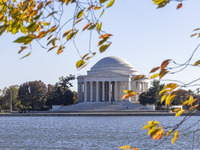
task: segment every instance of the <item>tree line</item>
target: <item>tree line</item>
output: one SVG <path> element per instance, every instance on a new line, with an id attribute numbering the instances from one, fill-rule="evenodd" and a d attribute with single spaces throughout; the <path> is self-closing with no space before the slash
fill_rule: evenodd
<path id="1" fill-rule="evenodd" d="M 75 75 L 71 75 L 64 77 L 60 77 L 58 82 L 54 85 L 50 84 L 47 85 L 41 81 L 32 81 L 26 82 L 20 85 L 13 85 L 7 88 L 7 87 L 2 90 L 0 90 L 0 110 L 9 110 L 12 106 L 12 110 L 16 111 L 23 110 L 44 110 L 51 107 L 53 105 L 69 105 L 73 104 L 77 102 L 77 92 L 70 90 L 72 89 L 69 88 L 73 86 L 71 82 L 70 81 L 75 79 Z"/>
<path id="2" fill-rule="evenodd" d="M 139 96 L 139 100 L 140 104 L 144 105 L 153 104 L 155 105 L 157 110 L 163 109 L 162 106 L 163 105 L 165 105 L 163 101 L 161 104 L 161 100 L 162 96 L 159 96 L 159 92 L 162 90 L 165 85 L 160 83 L 160 80 L 153 80 L 151 83 L 151 87 L 145 92 L 141 93 Z M 190 96 L 193 96 L 194 98 L 198 98 L 198 94 L 200 93 L 194 93 L 194 92 L 190 90 L 186 90 L 180 89 L 177 93 L 175 98 L 174 99 L 171 104 L 174 105 L 182 105 L 182 103 L 188 99 L 189 99 Z"/>

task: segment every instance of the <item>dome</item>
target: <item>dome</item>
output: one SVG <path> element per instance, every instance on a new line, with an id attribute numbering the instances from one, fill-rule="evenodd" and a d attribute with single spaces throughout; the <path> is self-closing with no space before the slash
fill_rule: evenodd
<path id="1" fill-rule="evenodd" d="M 114 56 L 109 56 L 111 57 L 106 57 L 98 61 L 91 69 L 88 73 L 90 74 L 92 73 L 96 73 L 102 71 L 109 71 L 122 72 L 126 71 L 124 72 L 130 72 L 127 74 L 132 74 L 133 72 L 137 72 L 134 68 L 129 62 L 124 59 Z"/>

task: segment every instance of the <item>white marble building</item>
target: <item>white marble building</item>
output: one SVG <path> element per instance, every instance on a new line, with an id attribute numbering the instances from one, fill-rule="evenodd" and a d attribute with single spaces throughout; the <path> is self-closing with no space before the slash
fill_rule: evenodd
<path id="1" fill-rule="evenodd" d="M 127 89 L 132 90 L 138 93 L 137 95 L 132 97 L 128 98 L 129 101 L 136 103 L 138 103 L 138 95 L 142 92 L 146 91 L 148 88 L 148 78 L 146 77 L 142 79 L 134 81 L 133 80 L 134 77 L 139 74 L 137 70 L 130 64 L 125 60 L 121 58 L 113 56 L 109 57 L 106 57 L 97 62 L 88 72 L 87 70 L 87 75 L 82 75 L 77 77 L 78 81 L 78 102 L 114 102 L 121 101 L 121 97 L 124 95 L 123 90 Z"/>

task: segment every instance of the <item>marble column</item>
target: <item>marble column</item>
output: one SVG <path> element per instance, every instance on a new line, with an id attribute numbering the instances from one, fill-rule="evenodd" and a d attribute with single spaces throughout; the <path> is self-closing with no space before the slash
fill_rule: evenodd
<path id="1" fill-rule="evenodd" d="M 141 92 L 141 85 L 139 81 L 138 84 L 138 96 Z"/>
<path id="2" fill-rule="evenodd" d="M 102 101 L 105 101 L 105 81 L 102 81 Z"/>
<path id="3" fill-rule="evenodd" d="M 100 101 L 99 100 L 99 81 L 96 81 L 96 102 Z"/>
<path id="4" fill-rule="evenodd" d="M 123 96 L 123 81 L 121 81 L 121 95 L 120 100 Z"/>
<path id="5" fill-rule="evenodd" d="M 117 103 L 118 99 L 118 94 L 117 81 L 115 81 L 115 93 L 114 91 L 115 95 L 115 100 Z"/>
<path id="6" fill-rule="evenodd" d="M 141 82 L 141 93 L 144 92 L 144 82 Z"/>
<path id="7" fill-rule="evenodd" d="M 93 100 L 93 89 L 92 85 L 93 87 L 93 83 L 94 82 L 90 81 L 90 99 L 89 99 L 91 103 Z"/>
<path id="8" fill-rule="evenodd" d="M 87 82 L 84 82 L 84 101 L 87 102 Z"/>
<path id="9" fill-rule="evenodd" d="M 108 92 L 109 101 L 111 104 L 111 87 L 112 89 L 111 81 L 109 81 L 109 86 L 108 84 L 109 91 L 108 89 L 109 94 Z"/>

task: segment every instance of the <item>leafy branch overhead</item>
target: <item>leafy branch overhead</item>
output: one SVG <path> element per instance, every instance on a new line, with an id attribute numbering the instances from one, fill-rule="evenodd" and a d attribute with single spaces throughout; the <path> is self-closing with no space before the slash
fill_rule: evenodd
<path id="1" fill-rule="evenodd" d="M 0 12 L 1 10 L 0 19 L 0 36 L 4 33 L 8 32 L 12 34 L 22 33 L 24 35 L 17 38 L 14 42 L 21 44 L 21 48 L 18 53 L 22 53 L 24 50 L 29 48 L 30 50 L 23 58 L 29 56 L 31 52 L 31 44 L 35 41 L 39 43 L 42 47 L 47 49 L 48 52 L 53 50 L 57 50 L 57 55 L 63 52 L 68 41 L 72 41 L 75 45 L 74 39 L 78 34 L 79 32 L 88 31 L 89 33 L 95 31 L 100 39 L 99 43 L 95 43 L 99 48 L 99 52 L 102 53 L 109 47 L 111 43 L 109 40 L 112 35 L 102 30 L 102 23 L 100 19 L 106 10 L 114 4 L 115 0 L 98 0 L 100 1 L 92 0 L 88 1 L 82 0 L 27 0 L 20 1 L 12 0 L 0 0 Z M 72 14 L 70 18 L 66 20 L 66 16 L 64 14 L 64 10 L 69 7 L 74 8 Z M 77 49 L 83 63 L 80 64 L 85 64 L 90 58 L 83 59 L 78 49 Z M 93 51 L 92 53 L 89 45 L 88 51 L 91 55 L 91 57 L 95 55 Z M 46 42 L 46 44 L 42 45 L 42 40 Z M 83 66 L 81 65 L 77 65 L 77 69 Z M 91 40 L 89 44 L 91 44 Z"/>

